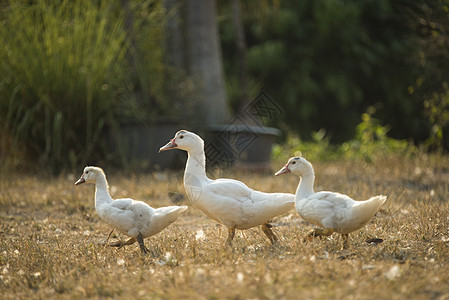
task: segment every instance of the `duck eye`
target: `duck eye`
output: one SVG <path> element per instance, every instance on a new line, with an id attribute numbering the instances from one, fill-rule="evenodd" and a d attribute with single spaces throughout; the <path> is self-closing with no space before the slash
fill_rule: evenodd
<path id="1" fill-rule="evenodd" d="M 178 138 L 183 139 L 185 137 L 182 135 Z"/>
<path id="2" fill-rule="evenodd" d="M 90 173 L 88 172 L 90 171 L 86 171 L 86 174 Z"/>
<path id="3" fill-rule="evenodd" d="M 293 161 L 292 164 L 296 164 L 296 161 Z"/>

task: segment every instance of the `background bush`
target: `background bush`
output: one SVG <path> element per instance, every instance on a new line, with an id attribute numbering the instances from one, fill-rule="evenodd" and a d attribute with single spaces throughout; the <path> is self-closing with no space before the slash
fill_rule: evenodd
<path id="1" fill-rule="evenodd" d="M 87 1 L 83 0 L 63 1 L 36 0 L 32 1 L 13 1 L 2 5 L 0 43 L 5 46 L 0 49 L 0 116 L 2 135 L 2 159 L 14 156 L 18 148 L 26 148 L 28 156 L 57 171 L 65 167 L 106 159 L 111 155 L 106 148 L 105 130 L 113 131 L 125 118 L 139 119 L 145 118 L 143 106 L 148 105 L 150 97 L 156 98 L 160 96 L 164 73 L 162 61 L 163 35 L 162 8 L 147 1 L 123 8 L 120 1 Z M 144 50 L 140 57 L 140 49 Z"/>

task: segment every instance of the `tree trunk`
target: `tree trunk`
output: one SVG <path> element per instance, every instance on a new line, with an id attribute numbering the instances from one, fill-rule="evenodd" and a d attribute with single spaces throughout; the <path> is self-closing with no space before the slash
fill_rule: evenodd
<path id="1" fill-rule="evenodd" d="M 170 60 L 175 66 L 182 69 L 190 78 L 194 85 L 194 89 L 191 101 L 193 102 L 186 106 L 192 108 L 197 125 L 204 127 L 216 124 L 223 124 L 228 120 L 229 114 L 226 99 L 226 92 L 223 73 L 222 61 L 217 22 L 216 21 L 216 2 L 211 0 L 189 0 L 187 1 L 177 0 L 166 1 L 166 7 L 175 9 L 175 13 L 169 21 L 169 26 L 171 33 L 169 40 Z"/>
<path id="2" fill-rule="evenodd" d="M 238 111 L 240 114 L 241 109 L 247 105 L 249 101 L 248 87 L 247 65 L 246 60 L 247 48 L 246 41 L 243 24 L 242 25 L 241 15 L 240 0 L 232 0 L 233 12 L 233 23 L 236 34 L 236 59 L 238 71 L 239 87 L 240 92 L 238 101 L 240 104 Z"/>

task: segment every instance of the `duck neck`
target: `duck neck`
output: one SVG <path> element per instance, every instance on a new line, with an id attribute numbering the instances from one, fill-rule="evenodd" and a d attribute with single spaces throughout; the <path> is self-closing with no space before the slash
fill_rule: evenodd
<path id="1" fill-rule="evenodd" d="M 306 198 L 311 195 L 314 194 L 314 187 L 313 189 L 315 176 L 313 171 L 310 172 L 302 175 L 296 192 L 296 198 L 297 200 Z"/>
<path id="2" fill-rule="evenodd" d="M 97 177 L 96 183 L 95 202 L 96 209 L 97 208 L 104 204 L 111 203 L 112 199 L 109 193 L 108 183 L 104 174 L 102 174 Z"/>
<path id="3" fill-rule="evenodd" d="M 197 185 L 193 183 L 198 183 L 198 181 L 206 180 L 207 178 L 205 167 L 205 153 L 203 149 L 196 149 L 194 150 L 188 151 L 188 157 L 184 177 L 184 184 L 191 185 Z"/>

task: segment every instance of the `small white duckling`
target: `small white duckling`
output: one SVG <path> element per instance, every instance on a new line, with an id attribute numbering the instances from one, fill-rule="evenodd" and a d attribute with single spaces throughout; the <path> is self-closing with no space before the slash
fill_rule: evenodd
<path id="1" fill-rule="evenodd" d="M 296 209 L 302 218 L 307 221 L 321 227 L 314 230 L 308 235 L 308 239 L 318 236 L 329 236 L 334 232 L 340 233 L 343 239 L 343 249 L 349 248 L 349 233 L 358 230 L 368 223 L 388 197 L 382 195 L 376 196 L 364 201 L 356 201 L 345 195 L 339 193 L 323 191 L 315 193 L 313 188 L 314 184 L 314 171 L 312 165 L 305 159 L 301 157 L 292 157 L 284 167 L 275 174 L 276 176 L 288 173 L 292 173 L 300 176 L 300 181 L 296 193 Z"/>
<path id="2" fill-rule="evenodd" d="M 98 167 L 89 166 L 85 168 L 82 175 L 75 185 L 86 183 L 92 183 L 96 184 L 95 201 L 95 209 L 100 218 L 106 223 L 115 229 L 130 237 L 128 241 L 121 243 L 110 244 L 110 246 L 118 246 L 129 245 L 138 241 L 142 253 L 146 254 L 150 251 L 145 247 L 143 240 L 160 232 L 176 220 L 179 215 L 187 209 L 187 206 L 175 206 L 163 207 L 154 209 L 147 204 L 141 201 L 137 201 L 129 198 L 113 200 L 110 195 L 108 185 L 104 171 Z"/>

